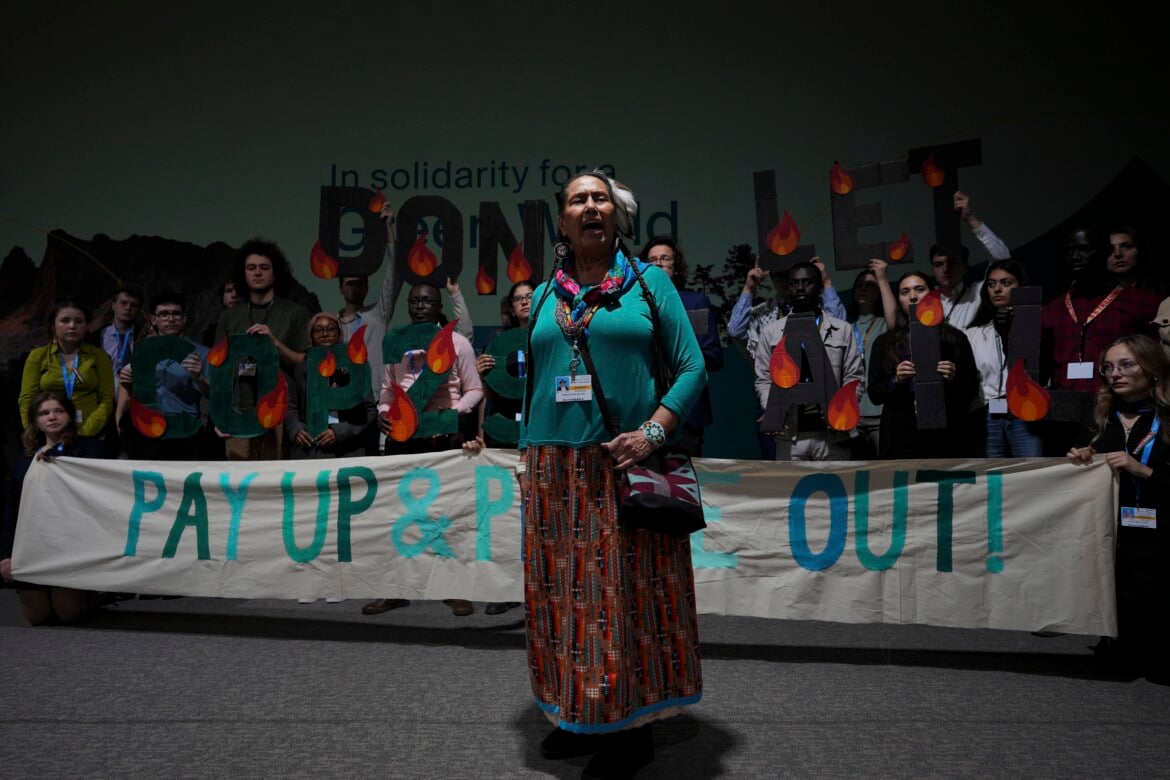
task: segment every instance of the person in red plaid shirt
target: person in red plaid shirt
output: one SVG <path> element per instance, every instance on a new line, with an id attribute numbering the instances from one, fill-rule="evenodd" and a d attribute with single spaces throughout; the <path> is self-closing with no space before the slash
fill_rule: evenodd
<path id="1" fill-rule="evenodd" d="M 1119 285 L 1105 270 L 1105 244 L 1096 232 L 1087 228 L 1075 228 L 1064 240 L 1064 260 L 1072 280 L 1067 291 L 1048 302 L 1042 309 L 1041 321 L 1042 355 L 1051 363 L 1044 367 L 1052 390 L 1069 392 L 1058 395 L 1054 407 L 1059 416 L 1051 422 L 1045 435 L 1046 454 L 1058 456 L 1067 451 L 1080 426 L 1088 423 L 1098 383 L 1095 373 L 1097 363 L 1103 350 L 1121 336 L 1137 334 L 1151 335 L 1150 323 L 1156 313 L 1159 301 L 1156 295 L 1136 287 Z"/>

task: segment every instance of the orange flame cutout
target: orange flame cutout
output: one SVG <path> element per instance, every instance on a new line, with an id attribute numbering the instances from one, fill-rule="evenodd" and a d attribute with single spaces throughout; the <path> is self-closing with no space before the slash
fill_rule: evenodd
<path id="1" fill-rule="evenodd" d="M 1020 358 L 1013 365 L 1009 372 L 1007 380 L 1007 396 L 1008 408 L 1012 415 L 1021 420 L 1029 422 L 1041 419 L 1047 415 L 1050 405 L 1050 397 L 1048 392 L 1029 377 L 1024 367 L 1024 358 Z"/>
<path id="2" fill-rule="evenodd" d="M 334 258 L 324 251 L 319 240 L 314 245 L 310 254 L 310 268 L 312 273 L 319 278 L 327 280 L 334 278 L 338 275 L 340 268 L 338 261 Z"/>
<path id="3" fill-rule="evenodd" d="M 223 339 L 218 343 L 209 352 L 207 358 L 209 365 L 216 367 L 221 366 L 225 361 L 229 353 L 229 341 L 226 334 Z"/>
<path id="4" fill-rule="evenodd" d="M 798 383 L 800 376 L 799 368 L 786 349 L 786 334 L 773 350 L 769 365 L 770 376 L 773 383 L 783 389 L 791 388 Z"/>
<path id="5" fill-rule="evenodd" d="M 347 354 L 351 363 L 355 365 L 361 365 L 366 363 L 368 359 L 368 351 L 364 341 L 364 336 L 367 326 L 362 325 L 352 334 L 347 344 Z"/>
<path id="6" fill-rule="evenodd" d="M 322 377 L 329 378 L 335 373 L 337 366 L 337 361 L 335 356 L 331 350 L 326 355 L 320 362 L 317 368 L 318 372 Z"/>
<path id="7" fill-rule="evenodd" d="M 273 429 L 282 424 L 288 405 L 288 388 L 284 373 L 280 372 L 278 376 L 277 386 L 271 391 L 259 399 L 256 409 L 256 415 L 260 425 L 266 429 Z"/>
<path id="8" fill-rule="evenodd" d="M 773 253 L 783 256 L 791 253 L 798 247 L 801 235 L 799 227 L 794 219 L 786 209 L 779 223 L 768 232 L 766 239 L 767 244 Z"/>
<path id="9" fill-rule="evenodd" d="M 481 266 L 478 270 L 475 279 L 475 287 L 477 292 L 481 295 L 487 295 L 495 292 L 495 280 L 492 276 L 488 274 L 485 268 Z"/>
<path id="10" fill-rule="evenodd" d="M 388 436 L 395 441 L 404 442 L 410 439 L 418 428 L 419 418 L 417 410 L 407 393 L 396 383 L 391 383 L 391 388 L 393 395 L 393 400 L 385 415 L 389 423 L 389 431 Z"/>
<path id="11" fill-rule="evenodd" d="M 532 274 L 532 267 L 525 257 L 523 247 L 523 242 L 517 244 L 509 256 L 507 267 L 507 275 L 510 281 L 514 283 L 529 280 Z"/>
<path id="12" fill-rule="evenodd" d="M 941 293 L 937 290 L 932 290 L 924 295 L 917 303 L 916 316 L 919 323 L 928 327 L 935 327 L 941 324 L 944 318 L 944 309 L 942 303 Z"/>
<path id="13" fill-rule="evenodd" d="M 830 184 L 832 192 L 838 195 L 844 195 L 848 194 L 853 190 L 854 182 L 850 174 L 835 161 L 830 170 Z"/>
<path id="14" fill-rule="evenodd" d="M 432 373 L 441 374 L 449 370 L 454 361 L 455 353 L 452 334 L 459 320 L 452 320 L 439 331 L 433 338 L 427 350 L 426 362 Z"/>
<path id="15" fill-rule="evenodd" d="M 835 430 L 842 431 L 849 431 L 856 427 L 860 419 L 860 410 L 857 395 L 857 388 L 860 383 L 859 378 L 848 382 L 837 391 L 830 400 L 826 412 L 826 420 L 829 426 Z"/>
<path id="16" fill-rule="evenodd" d="M 945 170 L 937 166 L 935 163 L 933 155 L 929 155 L 923 163 L 921 173 L 924 182 L 932 188 L 936 188 L 944 183 L 946 176 Z"/>
<path id="17" fill-rule="evenodd" d="M 165 415 L 149 408 L 131 396 L 129 402 L 132 423 L 139 433 L 148 438 L 159 438 L 165 433 L 167 426 Z"/>
<path id="18" fill-rule="evenodd" d="M 425 232 L 419 235 L 408 254 L 408 265 L 411 271 L 419 276 L 429 276 L 437 268 L 438 262 L 436 256 L 426 245 L 429 234 Z"/>
<path id="19" fill-rule="evenodd" d="M 376 214 L 381 212 L 387 201 L 384 195 L 380 189 L 377 189 L 375 195 L 371 197 L 368 203 L 368 210 L 371 212 Z"/>
<path id="20" fill-rule="evenodd" d="M 906 232 L 903 232 L 899 238 L 888 246 L 888 256 L 892 262 L 898 262 L 905 258 L 910 248 L 910 240 Z"/>

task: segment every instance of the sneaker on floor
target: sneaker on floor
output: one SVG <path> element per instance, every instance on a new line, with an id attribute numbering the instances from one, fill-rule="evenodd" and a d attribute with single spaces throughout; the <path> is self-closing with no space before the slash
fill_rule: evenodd
<path id="1" fill-rule="evenodd" d="M 346 599 L 342 597 L 335 596 L 326 597 L 325 602 L 329 604 L 343 603 Z"/>
<path id="2" fill-rule="evenodd" d="M 484 612 L 488 615 L 497 615 L 506 613 L 509 610 L 521 606 L 521 602 L 489 602 L 485 607 Z"/>
<path id="3" fill-rule="evenodd" d="M 303 598 L 299 598 L 297 601 L 298 604 L 313 604 L 318 600 L 315 598 L 305 597 Z"/>
<path id="4" fill-rule="evenodd" d="M 408 606 L 410 602 L 405 599 L 394 599 L 385 598 L 372 601 L 362 607 L 361 612 L 364 615 L 375 615 L 392 610 Z"/>

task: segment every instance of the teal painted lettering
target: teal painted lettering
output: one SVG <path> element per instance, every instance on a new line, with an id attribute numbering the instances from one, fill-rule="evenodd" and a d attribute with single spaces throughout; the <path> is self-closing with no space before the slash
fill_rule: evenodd
<path id="1" fill-rule="evenodd" d="M 258 476 L 258 472 L 250 473 L 243 478 L 238 489 L 231 488 L 228 472 L 221 472 L 219 476 L 219 485 L 229 505 L 230 511 L 230 518 L 228 536 L 226 548 L 226 559 L 232 561 L 237 560 L 238 539 L 243 509 L 251 482 Z"/>
<path id="2" fill-rule="evenodd" d="M 124 556 L 135 556 L 139 537 L 142 516 L 146 513 L 158 511 L 165 503 L 167 492 L 165 480 L 162 474 L 154 471 L 133 470 L 132 475 L 134 490 L 134 503 L 129 517 L 126 543 L 124 550 Z M 154 499 L 148 502 L 145 497 L 147 483 L 153 485 L 156 491 L 156 495 Z"/>
<path id="3" fill-rule="evenodd" d="M 837 474 L 819 473 L 803 477 L 794 488 L 789 503 L 789 529 L 790 543 L 794 560 L 803 568 L 810 571 L 819 571 L 829 568 L 838 560 L 845 548 L 848 525 L 848 496 L 843 482 Z M 814 554 L 808 546 L 805 510 L 809 498 L 818 491 L 828 494 L 830 510 L 830 525 L 828 539 L 824 550 Z"/>
<path id="4" fill-rule="evenodd" d="M 899 471 L 894 472 L 894 502 L 890 545 L 884 554 L 878 556 L 871 550 L 869 540 L 869 471 L 862 470 L 857 472 L 855 483 L 855 548 L 859 560 L 866 569 L 872 571 L 884 571 L 893 567 L 903 550 L 906 541 L 909 472 Z"/>
<path id="5" fill-rule="evenodd" d="M 337 545 L 339 562 L 352 562 L 351 539 L 351 518 L 369 509 L 376 497 L 378 487 L 376 477 L 371 469 L 359 466 L 341 468 L 338 472 L 338 512 Z M 350 481 L 356 478 L 366 482 L 366 491 L 362 498 L 353 502 Z"/>
<path id="6" fill-rule="evenodd" d="M 433 520 L 427 510 L 440 491 L 440 478 L 433 470 L 425 468 L 414 468 L 405 473 L 398 484 L 398 495 L 406 510 L 406 514 L 397 519 L 392 530 L 392 540 L 397 552 L 405 558 L 413 558 L 423 554 L 429 546 L 439 557 L 455 557 L 443 536 L 452 523 L 445 515 Z M 428 491 L 420 498 L 415 498 L 410 489 L 411 484 L 417 480 L 427 481 Z M 422 537 L 412 543 L 406 542 L 405 533 L 411 525 L 417 525 Z"/>
<path id="7" fill-rule="evenodd" d="M 705 550 L 705 530 L 699 530 L 691 534 L 691 542 L 692 564 L 694 568 L 721 569 L 735 569 L 738 565 L 738 554 Z M 718 473 L 714 472 L 699 472 L 701 490 L 705 485 L 725 484 L 734 485 L 739 484 L 741 475 L 737 472 Z M 721 508 L 704 504 L 704 519 L 708 524 L 721 522 Z"/>
<path id="8" fill-rule="evenodd" d="M 916 481 L 921 482 L 934 482 L 938 484 L 937 535 L 937 555 L 936 570 L 942 572 L 949 572 L 953 570 L 952 549 L 954 501 L 953 496 L 953 485 L 958 484 L 976 484 L 977 473 L 973 471 L 920 470 L 916 474 Z"/>
<path id="9" fill-rule="evenodd" d="M 988 484 L 988 505 L 987 509 L 988 541 L 989 556 L 986 562 L 987 571 L 998 574 L 1003 571 L 1005 565 L 1003 559 L 994 553 L 1003 553 L 1003 530 L 1002 526 L 1003 516 L 1003 474 L 998 472 L 988 472 L 986 476 Z"/>
<path id="10" fill-rule="evenodd" d="M 183 533 L 187 527 L 194 527 L 197 539 L 197 556 L 199 560 L 210 560 L 209 541 L 209 530 L 206 499 L 200 484 L 202 472 L 193 472 L 185 478 L 182 498 L 176 518 L 164 547 L 162 558 L 174 558 Z"/>
<path id="11" fill-rule="evenodd" d="M 506 515 L 510 510 L 514 501 L 514 480 L 510 470 L 502 467 L 494 466 L 478 466 L 475 470 L 476 496 L 476 560 L 491 561 L 491 523 L 493 518 Z M 499 496 L 492 501 L 491 496 L 493 482 L 499 485 Z"/>
<path id="12" fill-rule="evenodd" d="M 294 519 L 295 513 L 294 494 L 292 482 L 294 474 L 287 472 L 282 475 L 281 488 L 284 505 L 283 509 L 282 534 L 286 552 L 290 559 L 299 563 L 306 563 L 312 561 L 321 553 L 326 537 L 328 524 L 331 488 L 330 483 L 330 472 L 326 470 L 318 473 L 316 484 L 318 496 L 317 511 L 312 540 L 308 547 L 302 548 L 296 544 Z"/>

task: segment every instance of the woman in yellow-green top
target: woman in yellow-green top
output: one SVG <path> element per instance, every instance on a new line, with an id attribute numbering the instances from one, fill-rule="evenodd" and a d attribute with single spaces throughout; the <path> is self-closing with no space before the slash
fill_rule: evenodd
<path id="1" fill-rule="evenodd" d="M 24 367 L 19 402 L 22 425 L 27 426 L 29 405 L 39 392 L 52 390 L 65 393 L 76 408 L 78 436 L 100 436 L 114 409 L 114 379 L 110 359 L 100 347 L 83 342 L 90 319 L 88 310 L 75 301 L 67 299 L 58 302 L 51 311 L 48 328 L 50 344 L 31 350 Z"/>

